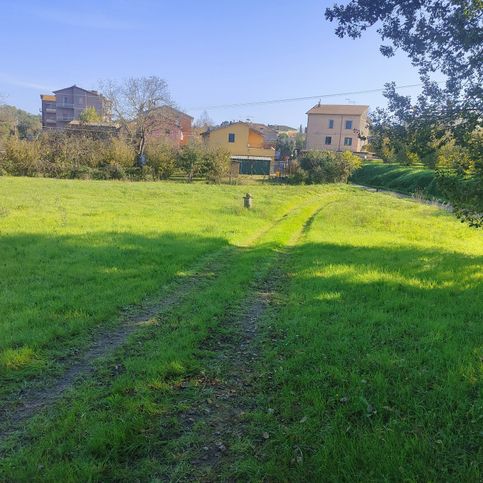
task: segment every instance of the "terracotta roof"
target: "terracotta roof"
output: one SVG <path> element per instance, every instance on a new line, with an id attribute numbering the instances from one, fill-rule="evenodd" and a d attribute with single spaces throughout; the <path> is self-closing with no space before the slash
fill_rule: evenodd
<path id="1" fill-rule="evenodd" d="M 357 105 L 349 104 L 345 105 L 317 104 L 309 110 L 306 114 L 323 114 L 346 115 L 361 115 L 367 112 L 369 107 L 368 105 Z"/>
<path id="2" fill-rule="evenodd" d="M 264 136 L 264 137 L 269 134 L 272 133 L 276 135 L 276 131 L 263 124 L 257 123 L 253 123 L 241 121 L 235 121 L 237 122 L 232 122 L 214 127 L 208 128 L 210 129 L 200 134 L 206 135 L 212 132 L 220 129 L 227 128 L 234 125 L 246 125 L 250 129 Z"/>
<path id="3" fill-rule="evenodd" d="M 41 95 L 41 99 L 47 101 L 56 101 L 56 96 L 54 95 Z"/>
<path id="4" fill-rule="evenodd" d="M 161 110 L 169 110 L 181 116 L 183 116 L 187 118 L 194 119 L 193 117 L 171 106 L 167 105 L 163 105 L 156 109 Z"/>

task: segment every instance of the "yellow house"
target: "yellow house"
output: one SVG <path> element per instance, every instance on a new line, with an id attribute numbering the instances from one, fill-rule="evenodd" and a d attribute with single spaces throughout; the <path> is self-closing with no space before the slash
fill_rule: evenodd
<path id="1" fill-rule="evenodd" d="M 275 150 L 272 144 L 267 141 L 262 131 L 255 125 L 245 122 L 235 122 L 214 128 L 202 133 L 202 137 L 205 143 L 210 147 L 220 147 L 226 149 L 231 155 L 231 159 L 240 164 L 240 174 L 270 174 L 273 170 L 273 163 L 275 156 Z"/>

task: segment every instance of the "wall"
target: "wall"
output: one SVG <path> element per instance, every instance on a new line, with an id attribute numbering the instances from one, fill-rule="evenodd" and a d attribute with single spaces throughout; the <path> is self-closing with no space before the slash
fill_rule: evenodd
<path id="1" fill-rule="evenodd" d="M 359 139 L 357 134 L 352 130 L 359 129 L 363 135 L 366 133 L 366 115 L 358 116 L 354 115 L 332 114 L 308 114 L 307 137 L 307 144 L 306 146 L 308 150 L 327 150 L 338 151 L 349 150 L 355 152 L 361 151 L 362 147 L 365 142 Z M 344 146 L 344 137 L 352 137 L 352 146 Z M 345 129 L 345 120 L 352 120 L 352 128 L 350 129 Z M 325 145 L 325 136 L 332 136 L 332 141 L 331 145 Z M 329 128 L 329 120 L 334 119 L 334 128 Z"/>

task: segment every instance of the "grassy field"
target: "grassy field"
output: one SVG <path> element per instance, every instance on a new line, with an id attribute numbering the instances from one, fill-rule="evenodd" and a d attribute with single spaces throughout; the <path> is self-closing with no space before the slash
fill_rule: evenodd
<path id="1" fill-rule="evenodd" d="M 380 162 L 369 162 L 364 165 L 352 175 L 351 181 L 357 184 L 378 188 L 397 191 L 406 194 L 421 193 L 428 197 L 443 198 L 436 185 L 435 172 L 429 168 L 403 166 L 396 164 L 388 164 Z"/>
<path id="2" fill-rule="evenodd" d="M 81 481 L 269 480 L 284 481 L 479 481 L 481 476 L 481 375 L 483 239 L 480 232 L 462 225 L 448 213 L 429 206 L 347 186 L 298 187 L 250 186 L 256 208 L 250 211 L 240 208 L 245 187 L 147 183 L 88 182 L 11 178 L 0 178 L 0 314 L 0 399 L 5 406 L 31 387 L 42 389 L 55 381 L 103 329 L 116 333 L 123 308 L 176 293 L 180 300 L 139 327 L 115 351 L 98 355 L 93 371 L 85 373 L 56 400 L 8 433 L 9 414 L 0 419 L 0 480 Z M 191 288 L 186 282 L 201 274 L 204 282 Z M 267 303 L 259 307 L 256 302 L 267 295 Z"/>

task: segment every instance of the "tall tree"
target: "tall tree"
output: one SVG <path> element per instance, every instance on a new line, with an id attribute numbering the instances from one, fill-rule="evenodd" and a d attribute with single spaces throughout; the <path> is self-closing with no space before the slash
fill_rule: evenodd
<path id="1" fill-rule="evenodd" d="M 337 22 L 336 33 L 339 37 L 359 38 L 365 30 L 376 25 L 384 45 L 379 48 L 384 56 L 392 57 L 397 49 L 403 50 L 418 69 L 424 85 L 423 91 L 413 106 L 409 98 L 405 101 L 397 99 L 398 106 L 402 102 L 407 104 L 407 112 L 425 119 L 427 123 L 451 130 L 461 140 L 481 124 L 483 109 L 483 5 L 481 0 L 388 0 L 382 2 L 378 0 L 352 0 L 344 5 L 335 5 L 331 8 L 326 9 L 325 15 L 328 20 Z M 446 76 L 445 86 L 441 86 L 431 80 L 431 74 L 439 71 Z M 387 97 L 395 99 L 395 91 L 388 86 Z"/>
<path id="2" fill-rule="evenodd" d="M 104 95 L 110 102 L 114 120 L 118 121 L 136 147 L 137 155 L 141 157 L 144 153 L 147 137 L 158 128 L 159 122 L 156 111 L 161 105 L 173 105 L 166 81 L 156 76 L 149 77 L 129 78 L 122 82 L 109 80 L 102 83 L 101 88 Z"/>

